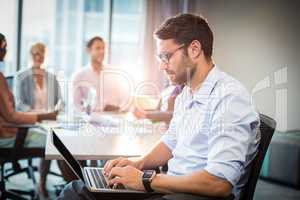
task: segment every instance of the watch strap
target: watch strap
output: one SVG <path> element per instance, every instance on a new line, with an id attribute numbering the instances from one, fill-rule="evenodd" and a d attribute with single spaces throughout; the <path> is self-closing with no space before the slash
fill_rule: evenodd
<path id="1" fill-rule="evenodd" d="M 154 171 L 150 170 L 148 170 L 144 172 L 142 179 L 143 184 L 146 191 L 149 192 L 149 193 L 154 191 L 151 187 L 151 180 L 152 182 L 151 178 L 153 175 Z"/>

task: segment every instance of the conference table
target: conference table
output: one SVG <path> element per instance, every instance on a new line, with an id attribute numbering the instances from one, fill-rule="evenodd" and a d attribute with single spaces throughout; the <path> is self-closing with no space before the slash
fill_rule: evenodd
<path id="1" fill-rule="evenodd" d="M 63 123 L 56 121 L 51 121 L 43 122 L 40 126 L 48 131 L 47 135 L 45 153 L 45 159 L 52 160 L 59 160 L 63 158 L 52 143 L 52 130 L 56 133 L 67 148 L 77 160 L 101 160 L 112 159 L 120 157 L 134 157 L 142 155 L 150 149 L 160 138 L 166 130 L 166 125 L 163 123 L 151 123 L 150 121 L 140 120 L 129 120 L 123 115 L 119 116 L 111 115 L 113 120 L 117 119 L 117 123 L 112 124 L 89 122 L 88 121 L 72 123 Z"/>

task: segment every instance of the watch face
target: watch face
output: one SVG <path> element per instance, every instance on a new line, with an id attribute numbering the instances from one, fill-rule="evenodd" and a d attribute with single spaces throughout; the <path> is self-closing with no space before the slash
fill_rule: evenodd
<path id="1" fill-rule="evenodd" d="M 154 172 L 153 170 L 145 170 L 143 176 L 143 178 L 151 178 Z"/>

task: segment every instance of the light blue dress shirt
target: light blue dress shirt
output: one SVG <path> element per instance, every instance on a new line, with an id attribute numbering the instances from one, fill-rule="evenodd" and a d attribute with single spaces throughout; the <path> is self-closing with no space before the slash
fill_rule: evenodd
<path id="1" fill-rule="evenodd" d="M 238 198 L 240 194 L 240 190 L 246 184 L 249 164 L 255 156 L 260 139 L 260 135 L 258 130 L 259 124 L 259 116 L 252 107 L 250 95 L 241 83 L 220 70 L 215 66 L 211 70 L 199 89 L 193 93 L 188 86 L 185 86 L 182 92 L 177 98 L 175 102 L 175 110 L 168 130 L 162 138 L 162 141 L 171 149 L 173 156 L 168 163 L 168 174 L 173 175 L 180 175 L 189 174 L 196 171 L 205 170 L 211 174 L 225 180 L 229 181 L 233 187 L 233 194 Z"/>

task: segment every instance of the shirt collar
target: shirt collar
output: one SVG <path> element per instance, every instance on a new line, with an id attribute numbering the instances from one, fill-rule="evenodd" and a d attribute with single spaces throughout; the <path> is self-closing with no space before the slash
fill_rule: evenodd
<path id="1" fill-rule="evenodd" d="M 199 89 L 198 89 L 192 94 L 190 89 L 189 87 L 185 87 L 186 89 L 186 93 L 189 97 L 190 101 L 189 102 L 189 107 L 193 105 L 190 105 L 195 103 L 204 104 L 209 99 L 212 92 L 216 84 L 220 78 L 220 71 L 217 66 L 214 66 L 210 71 Z"/>
<path id="2" fill-rule="evenodd" d="M 90 70 L 93 74 L 102 76 L 104 70 L 106 69 L 107 65 L 103 63 L 102 64 L 102 69 L 101 69 L 99 74 L 95 72 L 91 64 L 91 62 L 90 62 L 84 67 Z"/>

